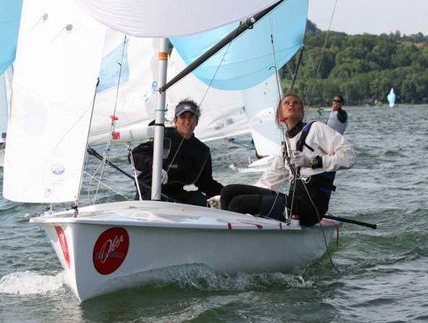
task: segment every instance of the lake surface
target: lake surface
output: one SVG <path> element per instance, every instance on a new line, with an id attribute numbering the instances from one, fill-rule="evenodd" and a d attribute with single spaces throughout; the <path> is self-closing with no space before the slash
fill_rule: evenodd
<path id="1" fill-rule="evenodd" d="M 335 215 L 378 224 L 377 230 L 349 224 L 342 226 L 338 247 L 333 243 L 330 248 L 332 265 L 328 255 L 296 274 L 275 273 L 227 275 L 217 274 L 202 266 L 186 266 L 172 272 L 165 272 L 145 286 L 108 295 L 80 304 L 63 283 L 63 271 L 43 231 L 35 225 L 28 223 L 28 219 L 45 210 L 43 205 L 14 203 L 0 198 L 0 322 L 424 322 L 428 322 L 428 106 L 401 106 L 397 108 L 357 107 L 346 108 L 350 122 L 345 136 L 352 143 L 357 156 L 357 163 L 352 169 L 338 173 L 335 182 L 337 190 L 332 196 L 330 211 Z M 254 183 L 261 174 L 242 173 L 232 170 L 229 166 L 245 167 L 249 158 L 254 159 L 254 151 L 243 146 L 233 145 L 225 141 L 209 143 L 212 150 L 215 178 L 225 184 L 236 183 Z M 111 168 L 106 168 L 103 183 L 115 189 L 114 194 L 101 185 L 98 189 L 98 202 L 118 201 L 134 197 L 134 186 L 127 178 Z M 111 151 L 111 160 L 129 171 L 126 146 L 114 146 Z M 95 181 L 86 181 L 82 194 L 82 200 L 92 199 L 97 188 Z M 307 119 L 327 119 L 328 112 L 319 118 L 317 111 L 307 111 Z M 250 145 L 250 138 L 243 137 L 239 140 L 245 145 Z M 91 173 L 95 168 L 95 161 L 90 162 Z M 31 163 L 31 151 L 28 158 Z"/>

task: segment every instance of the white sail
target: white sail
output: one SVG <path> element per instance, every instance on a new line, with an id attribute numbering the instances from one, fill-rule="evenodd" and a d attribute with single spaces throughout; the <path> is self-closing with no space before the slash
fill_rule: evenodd
<path id="1" fill-rule="evenodd" d="M 226 137 L 230 137 L 249 132 L 248 121 L 242 97 L 241 91 L 226 91 L 210 88 L 192 74 L 183 79 L 168 90 L 167 100 L 168 102 L 168 119 L 172 120 L 174 116 L 174 108 L 182 99 L 190 99 L 196 102 L 201 107 L 201 116 L 195 131 L 196 136 L 202 140 L 213 140 Z M 168 68 L 168 77 L 172 78 L 186 66 L 175 49 L 172 52 Z"/>
<path id="2" fill-rule="evenodd" d="M 91 113 L 91 108 L 98 76 L 104 41 L 105 27 L 86 15 L 75 3 L 68 0 L 27 0 L 23 6 L 14 74 L 11 114 L 8 129 L 8 143 L 6 150 L 3 194 L 7 199 L 25 202 L 44 202 L 49 203 L 75 200 L 78 192 Z"/>
<path id="3" fill-rule="evenodd" d="M 141 140 L 147 138 L 147 124 L 154 119 L 154 109 L 156 102 L 158 67 L 157 55 L 159 50 L 159 39 L 128 37 L 124 46 L 124 35 L 109 29 L 106 39 L 103 62 L 100 74 L 100 79 L 89 140 L 89 144 L 96 144 L 105 143 L 110 140 L 117 141 L 126 141 Z M 116 119 L 114 129 L 111 129 L 112 117 Z"/>
<path id="4" fill-rule="evenodd" d="M 277 153 L 279 149 L 281 141 L 281 133 L 275 122 L 275 113 L 277 105 L 281 96 L 281 91 L 277 83 L 276 74 L 258 85 L 247 90 L 243 91 L 243 98 L 247 114 L 250 121 L 250 128 L 256 151 L 259 156 L 267 156 Z"/>
<path id="5" fill-rule="evenodd" d="M 396 98 L 396 96 L 394 92 L 393 88 L 391 88 L 390 92 L 387 97 L 388 102 L 390 107 L 394 107 Z"/>
<path id="6" fill-rule="evenodd" d="M 75 0 L 82 4 L 96 19 L 113 29 L 131 35 L 141 37 L 169 37 L 187 35 L 207 30 L 224 25 L 231 22 L 240 20 L 264 9 L 278 1 L 278 0 L 198 0 L 118 0 Z"/>

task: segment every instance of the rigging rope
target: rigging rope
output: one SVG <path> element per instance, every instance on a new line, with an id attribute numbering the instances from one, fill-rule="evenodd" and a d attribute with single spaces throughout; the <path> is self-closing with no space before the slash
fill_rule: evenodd
<path id="1" fill-rule="evenodd" d="M 271 36 L 270 34 L 271 45 L 272 51 L 273 65 L 270 67 L 274 69 L 276 78 L 277 84 L 278 102 L 281 102 L 282 92 L 278 73 L 278 69 L 276 61 L 276 54 L 274 41 L 273 34 L 273 23 L 271 19 L 270 29 L 271 27 Z M 271 207 L 267 216 L 269 217 L 274 208 L 276 202 L 279 196 L 280 192 L 279 189 L 276 193 L 276 195 Z M 287 140 L 286 136 L 282 130 L 281 132 L 282 137 L 283 135 L 284 142 L 288 141 Z M 283 213 L 285 218 L 287 212 Z M 286 217 L 284 221 L 287 221 Z M 275 116 L 276 118 L 276 114 L 274 114 Z M 284 207 L 287 208 L 287 206 Z"/>
<path id="2" fill-rule="evenodd" d="M 224 52 L 218 65 L 215 70 L 209 83 L 206 89 L 204 94 L 201 99 L 199 103 L 199 108 L 202 109 L 202 105 L 208 93 L 211 88 L 215 78 L 219 70 L 222 65 L 231 45 L 235 39 L 235 36 L 232 41 L 228 43 L 228 44 L 225 48 Z M 223 128 L 221 128 L 220 132 L 222 136 L 222 137 L 226 137 L 226 135 L 223 131 Z M 238 31 L 239 30 L 235 29 L 235 32 L 234 37 Z M 207 111 L 211 114 L 211 109 Z M 206 112 L 205 110 L 204 113 Z"/>
<path id="3" fill-rule="evenodd" d="M 335 2 L 332 13 L 330 18 L 329 25 L 327 31 L 326 37 L 324 43 L 320 58 L 315 75 L 315 79 L 317 79 L 322 62 L 324 54 L 325 53 L 327 44 L 331 29 L 331 27 L 335 12 L 337 6 L 338 0 L 335 0 Z M 312 97 L 316 84 L 314 83 L 311 89 L 310 93 L 310 97 Z"/>
<path id="4" fill-rule="evenodd" d="M 121 58 L 121 62 L 117 64 L 119 65 L 119 70 L 116 89 L 115 100 L 113 108 L 113 114 L 111 115 L 111 119 L 110 130 L 107 134 L 107 143 L 102 155 L 103 158 L 100 164 L 95 171 L 88 184 L 88 197 L 90 200 L 92 181 L 98 177 L 97 181 L 96 179 L 97 185 L 95 191 L 93 195 L 93 204 L 95 204 L 100 186 L 102 183 L 102 178 L 106 167 L 106 163 L 110 149 L 112 139 L 112 135 L 115 131 L 116 123 L 117 118 L 116 115 L 118 100 L 119 90 L 121 82 L 123 63 L 127 46 L 128 40 L 126 34 L 124 37 Z"/>
<path id="5" fill-rule="evenodd" d="M 89 177 L 93 180 L 97 181 L 99 184 L 100 185 L 101 185 L 115 193 L 123 197 L 127 200 L 129 200 L 129 198 L 125 195 L 117 191 L 112 187 L 106 184 L 94 176 L 89 173 L 85 171 L 84 174 Z M 89 195 L 89 192 L 88 193 Z"/>

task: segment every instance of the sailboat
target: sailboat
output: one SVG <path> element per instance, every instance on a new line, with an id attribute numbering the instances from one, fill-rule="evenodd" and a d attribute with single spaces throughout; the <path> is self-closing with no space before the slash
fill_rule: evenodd
<path id="1" fill-rule="evenodd" d="M 396 96 L 393 89 L 392 87 L 387 97 L 387 99 L 389 103 L 389 107 L 394 107 L 396 98 Z"/>
<path id="2" fill-rule="evenodd" d="M 52 210 L 30 220 L 45 230 L 64 269 L 67 284 L 80 301 L 141 284 L 151 272 L 188 264 L 203 264 L 216 271 L 230 273 L 245 272 L 290 271 L 302 268 L 322 256 L 338 226 L 338 221 L 325 220 L 312 227 L 303 227 L 295 223 L 255 217 L 222 210 L 160 201 L 160 165 L 162 150 L 166 79 L 167 41 L 161 40 L 160 63 L 160 97 L 156 111 L 154 169 L 153 176 L 152 201 L 132 201 L 80 206 L 78 202 L 84 162 L 99 73 L 105 46 L 106 25 L 127 34 L 142 37 L 178 36 L 207 30 L 249 17 L 243 25 L 251 24 L 267 12 L 273 9 L 276 1 L 268 0 L 249 1 L 209 0 L 192 1 L 191 13 L 175 0 L 146 2 L 124 0 L 111 3 L 100 0 L 77 1 L 79 5 L 70 0 L 24 0 L 13 84 L 13 106 L 8 126 L 8 144 L 6 148 L 4 180 L 4 197 L 13 201 L 51 204 L 74 202 L 72 209 L 57 212 Z M 171 15 L 154 14 L 147 16 L 146 12 L 158 13 L 165 3 L 169 4 Z M 307 7 L 307 1 L 294 1 L 300 3 Z M 31 162 L 27 159 L 31 151 Z"/>

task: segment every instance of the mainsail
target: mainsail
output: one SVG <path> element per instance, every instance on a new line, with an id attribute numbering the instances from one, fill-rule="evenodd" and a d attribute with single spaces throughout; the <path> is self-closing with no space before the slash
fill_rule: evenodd
<path id="1" fill-rule="evenodd" d="M 8 199 L 16 201 L 53 203 L 54 202 L 72 201 L 77 198 L 82 170 L 94 94 L 103 50 L 105 27 L 86 15 L 80 8 L 70 1 L 45 0 L 31 1 L 24 1 L 16 59 L 16 65 L 13 82 L 13 108 L 11 112 L 8 134 L 8 144 L 6 148 L 3 194 Z"/>

